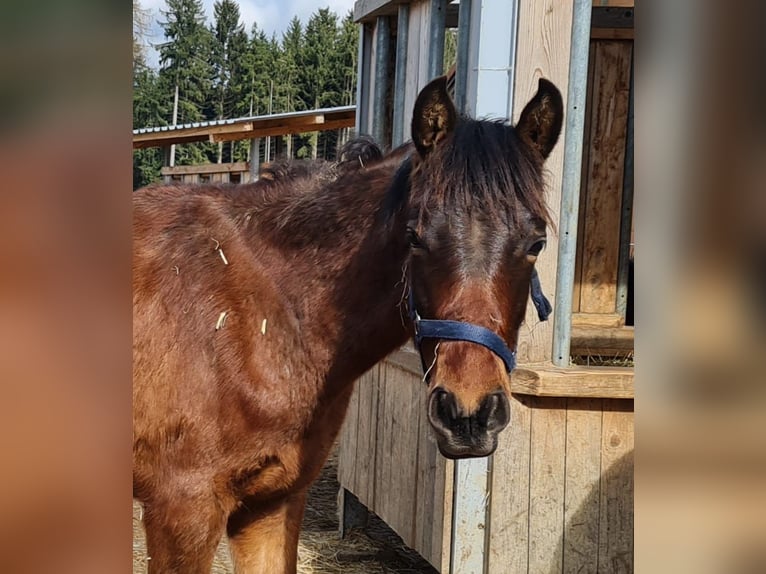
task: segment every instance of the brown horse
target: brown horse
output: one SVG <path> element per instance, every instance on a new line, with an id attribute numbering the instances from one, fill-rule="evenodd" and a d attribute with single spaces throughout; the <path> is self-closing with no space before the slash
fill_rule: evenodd
<path id="1" fill-rule="evenodd" d="M 298 537 L 308 487 L 320 471 L 342 423 L 355 379 L 413 335 L 407 290 L 421 317 L 462 320 L 492 331 L 513 349 L 525 311 L 534 261 L 543 244 L 548 217 L 543 198 L 542 165 L 558 138 L 563 111 L 559 90 L 543 79 L 516 126 L 457 117 L 443 77 L 430 83 L 417 98 L 412 123 L 412 143 L 381 158 L 366 150 L 367 161 L 274 168 L 256 183 L 239 186 L 161 186 L 137 191 L 134 197 L 134 496 L 143 504 L 150 572 L 209 572 L 219 539 L 226 530 L 237 572 L 295 573 Z M 495 448 L 497 434 L 508 422 L 508 375 L 502 359 L 479 344 L 427 339 L 420 350 L 429 369 L 430 417 L 442 453 L 451 457 L 487 455 Z"/>

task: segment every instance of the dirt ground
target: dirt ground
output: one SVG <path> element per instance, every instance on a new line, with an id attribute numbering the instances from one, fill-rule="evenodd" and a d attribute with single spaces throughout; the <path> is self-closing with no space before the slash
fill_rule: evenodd
<path id="1" fill-rule="evenodd" d="M 372 516 L 366 531 L 353 531 L 343 540 L 339 539 L 336 500 L 339 486 L 337 480 L 337 455 L 333 452 L 320 476 L 310 491 L 299 544 L 299 574 L 437 574 L 436 570 L 417 554 L 403 546 L 401 540 L 378 517 Z M 133 503 L 133 574 L 144 574 L 147 570 L 145 542 L 140 505 Z M 234 573 L 225 539 L 219 546 L 212 569 L 212 574 L 227 574 Z"/>

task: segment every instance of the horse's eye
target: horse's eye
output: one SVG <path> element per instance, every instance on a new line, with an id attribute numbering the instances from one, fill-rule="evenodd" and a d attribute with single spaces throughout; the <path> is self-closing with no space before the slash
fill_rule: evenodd
<path id="1" fill-rule="evenodd" d="M 412 248 L 423 248 L 424 246 L 421 241 L 416 231 L 412 227 L 407 227 L 406 232 L 406 237 L 409 244 Z"/>
<path id="2" fill-rule="evenodd" d="M 540 239 L 533 244 L 529 249 L 528 254 L 533 257 L 537 257 L 544 247 L 545 247 L 546 243 L 546 239 Z"/>

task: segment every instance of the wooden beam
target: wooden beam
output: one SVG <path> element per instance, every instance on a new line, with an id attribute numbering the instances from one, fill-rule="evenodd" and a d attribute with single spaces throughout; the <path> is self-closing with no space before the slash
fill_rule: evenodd
<path id="1" fill-rule="evenodd" d="M 616 7 L 633 8 L 636 0 L 593 0 L 593 7 Z"/>
<path id="2" fill-rule="evenodd" d="M 193 135 L 182 135 L 176 132 L 176 135 L 171 136 L 155 137 L 148 139 L 137 141 L 135 138 L 139 136 L 134 136 L 133 145 L 133 149 L 142 149 L 152 147 L 166 147 L 174 144 L 189 143 L 206 140 L 207 136 Z M 152 134 L 141 134 L 146 135 L 158 136 L 157 132 Z"/>
<path id="3" fill-rule="evenodd" d="M 161 175 L 207 174 L 214 173 L 220 173 L 243 172 L 248 170 L 248 162 L 236 162 L 231 163 L 192 165 L 177 166 L 171 167 L 163 167 L 161 170 Z"/>
<path id="4" fill-rule="evenodd" d="M 598 40 L 634 40 L 634 28 L 591 28 L 591 39 Z"/>
<path id="5" fill-rule="evenodd" d="M 609 327 L 589 325 L 573 325 L 572 331 L 571 354 L 576 355 L 586 354 L 597 355 L 623 355 L 633 352 L 635 328 L 627 326 L 617 327 Z"/>
<path id="6" fill-rule="evenodd" d="M 307 123 L 296 125 L 288 125 L 284 124 L 266 128 L 257 128 L 250 132 L 210 135 L 210 141 L 214 143 L 254 138 L 261 138 L 269 136 L 277 136 L 303 133 L 313 131 L 325 131 L 354 126 L 355 122 L 354 118 L 326 121 L 319 121 L 315 123 Z"/>
<path id="7" fill-rule="evenodd" d="M 634 369 L 627 367 L 573 367 L 563 368 L 545 364 L 515 369 L 512 375 L 511 384 L 512 393 L 537 396 L 558 397 L 610 398 L 630 399 L 634 398 Z"/>
<path id="8" fill-rule="evenodd" d="M 572 325 L 578 327 L 582 326 L 605 327 L 622 327 L 624 324 L 624 317 L 616 313 L 574 313 L 572 316 Z"/>

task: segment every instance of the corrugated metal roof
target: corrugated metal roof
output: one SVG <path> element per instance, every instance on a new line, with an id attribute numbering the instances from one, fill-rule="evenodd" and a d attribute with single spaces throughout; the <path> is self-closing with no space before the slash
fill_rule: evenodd
<path id="1" fill-rule="evenodd" d="M 139 128 L 133 130 L 133 135 L 171 131 L 204 127 L 223 125 L 231 125 L 240 123 L 255 122 L 265 120 L 274 120 L 285 119 L 322 114 L 329 114 L 352 111 L 355 111 L 356 106 L 352 105 L 350 106 L 344 106 L 275 114 L 243 117 L 239 118 L 187 123 L 173 126 L 163 126 Z"/>

